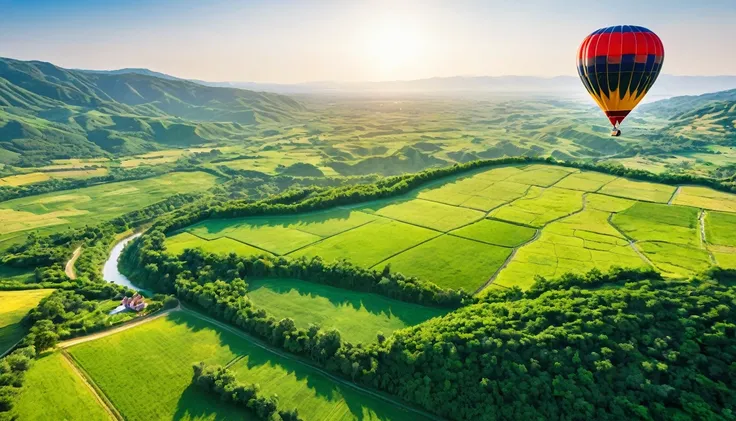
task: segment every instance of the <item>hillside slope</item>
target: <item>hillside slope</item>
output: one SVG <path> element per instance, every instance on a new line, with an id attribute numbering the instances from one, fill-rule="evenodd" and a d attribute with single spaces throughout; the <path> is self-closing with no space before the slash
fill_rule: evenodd
<path id="1" fill-rule="evenodd" d="M 182 80 L 170 80 L 134 73 L 112 74 L 83 72 L 63 69 L 46 62 L 29 62 L 0 58 L 0 162 L 28 165 L 54 158 L 81 157 L 136 153 L 159 149 L 163 145 L 187 146 L 216 140 L 241 139 L 251 133 L 253 127 L 263 124 L 288 122 L 305 110 L 300 103 L 286 96 L 238 89 L 210 87 Z"/>
<path id="2" fill-rule="evenodd" d="M 671 122 L 662 131 L 668 135 L 711 143 L 731 145 L 736 144 L 736 89 L 697 96 L 686 96 L 672 98 L 643 106 L 642 110 L 662 118 L 666 118 Z"/>

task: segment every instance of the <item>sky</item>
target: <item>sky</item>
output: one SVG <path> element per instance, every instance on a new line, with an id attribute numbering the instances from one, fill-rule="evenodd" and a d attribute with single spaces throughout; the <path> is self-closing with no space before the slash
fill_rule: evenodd
<path id="1" fill-rule="evenodd" d="M 601 27 L 622 24 L 645 26 L 657 33 L 664 42 L 666 55 L 663 73 L 679 75 L 736 75 L 736 0 L 624 0 L 608 1 L 586 0 L 457 0 L 451 1 L 415 0 L 266 0 L 236 1 L 214 0 L 0 0 L 0 56 L 26 60 L 46 60 L 62 67 L 106 70 L 139 66 L 181 77 L 211 81 L 245 81 L 279 83 L 296 83 L 312 81 L 360 81 L 405 80 L 434 77 L 522 75 L 541 76 L 575 75 L 575 53 L 584 36 Z"/>

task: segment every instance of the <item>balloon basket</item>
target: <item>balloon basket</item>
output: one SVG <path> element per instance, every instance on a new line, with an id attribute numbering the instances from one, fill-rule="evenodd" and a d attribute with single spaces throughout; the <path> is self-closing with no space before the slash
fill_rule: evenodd
<path id="1" fill-rule="evenodd" d="M 611 136 L 614 137 L 619 137 L 621 134 L 621 130 L 617 129 L 613 129 L 611 133 Z"/>

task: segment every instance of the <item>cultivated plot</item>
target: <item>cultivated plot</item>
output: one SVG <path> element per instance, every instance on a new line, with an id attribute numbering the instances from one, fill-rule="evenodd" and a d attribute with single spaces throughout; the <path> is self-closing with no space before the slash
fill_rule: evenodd
<path id="1" fill-rule="evenodd" d="M 706 187 L 692 186 L 682 186 L 673 201 L 673 204 L 687 206 L 718 211 L 731 212 L 736 212 L 736 197 L 732 194 L 717 191 Z"/>
<path id="2" fill-rule="evenodd" d="M 513 250 L 509 248 L 491 245 L 450 235 L 443 235 L 403 252 L 386 261 L 393 271 L 431 281 L 442 287 L 456 289 L 462 288 L 468 292 L 473 292 L 483 285 L 503 264 Z"/>
<path id="3" fill-rule="evenodd" d="M 269 252 L 256 248 L 235 240 L 225 237 L 218 238 L 211 240 L 198 237 L 187 232 L 181 232 L 166 239 L 165 244 L 167 252 L 174 255 L 178 255 L 187 249 L 200 249 L 211 253 L 222 254 L 227 254 L 234 253 L 247 256 L 250 255 L 272 255 Z"/>
<path id="4" fill-rule="evenodd" d="M 530 165 L 521 172 L 506 178 L 506 181 L 537 186 L 546 187 L 551 186 L 570 174 L 578 172 L 579 170 L 571 168 L 555 166 L 537 165 Z"/>
<path id="5" fill-rule="evenodd" d="M 586 210 L 548 225 L 543 229 L 539 238 L 518 250 L 510 263 L 499 274 L 493 283 L 507 287 L 518 286 L 525 289 L 533 284 L 536 276 L 555 277 L 567 272 L 584 273 L 594 268 L 606 270 L 613 266 L 640 267 L 647 263 L 630 247 L 628 241 L 607 221 L 609 213 L 593 209 Z"/>
<path id="6" fill-rule="evenodd" d="M 613 216 L 612 221 L 614 225 L 628 236 L 638 242 L 645 241 L 656 241 L 686 245 L 693 247 L 700 247 L 700 232 L 698 222 L 699 211 L 694 208 L 639 202 L 628 209 Z"/>
<path id="7" fill-rule="evenodd" d="M 706 239 L 709 244 L 721 246 L 736 247 L 736 214 L 732 214 L 720 212 L 706 212 L 705 219 L 705 227 Z"/>
<path id="8" fill-rule="evenodd" d="M 360 209 L 369 212 L 373 212 L 377 215 L 404 222 L 444 232 L 455 229 L 481 219 L 486 215 L 483 212 L 429 201 L 420 199 L 416 199 L 400 202 L 395 202 L 387 205 L 367 206 Z"/>
<path id="9" fill-rule="evenodd" d="M 616 179 L 616 177 L 611 175 L 594 172 L 580 172 L 569 175 L 555 184 L 555 187 L 564 188 L 574 190 L 578 190 L 590 192 L 594 192 Z"/>
<path id="10" fill-rule="evenodd" d="M 38 305 L 41 300 L 51 294 L 54 291 L 50 289 L 43 289 L 39 290 L 5 291 L 0 291 L 0 355 L 12 346 L 24 336 L 26 330 L 20 323 L 27 313 L 32 309 Z"/>
<path id="11" fill-rule="evenodd" d="M 450 232 L 452 235 L 496 245 L 507 247 L 516 247 L 525 243 L 535 236 L 536 230 L 531 228 L 501 221 L 488 219 L 485 219 Z"/>
<path id="12" fill-rule="evenodd" d="M 187 229 L 190 233 L 202 238 L 210 240 L 227 237 L 278 255 L 286 254 L 341 232 L 350 230 L 375 220 L 377 218 L 359 211 L 336 209 L 331 211 L 292 216 L 281 216 L 256 218 L 212 219 L 198 223 Z"/>
<path id="13" fill-rule="evenodd" d="M 373 266 L 398 253 L 439 235 L 441 233 L 424 228 L 388 219 L 381 219 L 324 240 L 288 255 L 296 258 L 302 256 L 313 257 L 318 256 L 329 262 L 342 259 L 346 259 L 361 266 Z"/>
<path id="14" fill-rule="evenodd" d="M 278 319 L 288 317 L 293 319 L 298 327 L 307 328 L 311 324 L 319 325 L 324 329 L 335 328 L 339 330 L 343 339 L 353 343 L 372 343 L 376 341 L 376 333 L 380 332 L 387 336 L 399 329 L 418 324 L 430 318 L 445 314 L 446 310 L 432 308 L 390 299 L 380 295 L 352 291 L 295 279 L 252 279 L 248 281 L 249 287 L 248 297 L 255 303 L 258 308 L 262 308 Z"/>
<path id="15" fill-rule="evenodd" d="M 280 404 L 288 408 L 298 407 L 300 414 L 308 419 L 330 419 L 345 420 L 360 419 L 364 415 L 369 419 L 401 419 L 409 416 L 401 410 L 367 395 L 338 385 L 318 371 L 259 347 L 233 331 L 222 329 L 187 312 L 176 312 L 146 324 L 70 348 L 69 352 L 87 372 L 126 419 L 135 420 L 168 419 L 209 420 L 228 420 L 251 419 L 246 411 L 223 403 L 214 396 L 191 385 L 192 365 L 201 361 L 223 365 L 234 363 L 231 367 L 242 382 L 259 384 L 262 392 L 268 395 L 278 394 Z M 324 418 L 325 413 L 336 415 Z"/>
<path id="16" fill-rule="evenodd" d="M 36 421 L 55 420 L 72 420 L 105 421 L 110 419 L 109 415 L 97 400 L 79 375 L 75 373 L 73 368 L 60 352 L 55 352 L 41 357 L 34 362 L 30 370 L 26 373 L 22 390 L 17 399 L 14 409 L 20 420 Z"/>
<path id="17" fill-rule="evenodd" d="M 547 188 L 532 187 L 524 197 L 494 210 L 489 214 L 493 218 L 534 227 L 541 227 L 553 220 L 569 215 L 581 209 L 583 205 L 583 196 L 584 192 L 553 187 Z"/>
<path id="18" fill-rule="evenodd" d="M 638 200 L 661 203 L 666 203 L 670 200 L 677 187 L 660 184 L 651 183 L 640 181 L 631 180 L 623 178 L 619 178 L 602 187 L 599 192 L 604 194 Z"/>
<path id="19" fill-rule="evenodd" d="M 33 229 L 40 234 L 46 234 L 69 228 L 74 228 L 109 220 L 129 212 L 158 202 L 171 195 L 204 189 L 214 186 L 216 178 L 210 174 L 199 172 L 181 172 L 140 180 L 110 183 L 68 191 L 64 191 L 26 197 L 0 203 L 0 240 L 21 232 Z"/>
<path id="20" fill-rule="evenodd" d="M 665 272 L 680 276 L 685 276 L 708 269 L 711 265 L 710 257 L 704 249 L 697 247 L 681 244 L 674 244 L 666 242 L 642 242 L 637 244 L 656 267 Z"/>

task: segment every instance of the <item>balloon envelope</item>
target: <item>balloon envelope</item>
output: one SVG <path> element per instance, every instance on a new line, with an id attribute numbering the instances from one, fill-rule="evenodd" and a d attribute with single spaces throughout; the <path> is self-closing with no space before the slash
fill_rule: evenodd
<path id="1" fill-rule="evenodd" d="M 585 87 L 604 112 L 614 127 L 622 122 L 635 106 L 641 101 L 658 77 L 664 60 L 664 49 L 660 38 L 650 30 L 639 26 L 620 25 L 600 29 L 587 36 L 582 43 L 577 54 L 578 73 Z"/>

